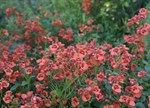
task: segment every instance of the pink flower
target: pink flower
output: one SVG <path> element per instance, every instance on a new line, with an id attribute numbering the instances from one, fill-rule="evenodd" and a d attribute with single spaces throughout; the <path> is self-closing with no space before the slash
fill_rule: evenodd
<path id="1" fill-rule="evenodd" d="M 11 102 L 12 98 L 13 97 L 9 95 L 5 95 L 3 98 L 3 101 L 7 104 Z"/>
<path id="2" fill-rule="evenodd" d="M 7 30 L 5 29 L 3 29 L 2 32 L 4 35 L 8 36 L 9 34 Z"/>
<path id="3" fill-rule="evenodd" d="M 96 76 L 98 82 L 102 82 L 104 80 L 105 76 L 103 72 L 101 70 Z"/>
<path id="4" fill-rule="evenodd" d="M 96 98 L 97 101 L 101 100 L 104 96 L 100 93 L 97 93 L 95 94 Z"/>
<path id="5" fill-rule="evenodd" d="M 109 50 L 109 51 L 112 56 L 119 56 L 121 52 L 121 51 L 119 47 L 116 47 Z"/>
<path id="6" fill-rule="evenodd" d="M 147 75 L 147 72 L 145 71 L 141 71 L 139 72 L 138 73 L 138 77 L 143 78 Z"/>
<path id="7" fill-rule="evenodd" d="M 13 72 L 13 70 L 9 68 L 8 68 L 4 70 L 7 76 L 10 76 Z"/>
<path id="8" fill-rule="evenodd" d="M 140 31 L 140 34 L 144 36 L 148 35 L 149 33 L 149 32 L 146 28 L 142 28 Z"/>
<path id="9" fill-rule="evenodd" d="M 89 101 L 91 98 L 91 96 L 89 92 L 88 91 L 84 91 L 82 95 L 82 100 L 85 102 Z"/>
<path id="10" fill-rule="evenodd" d="M 28 67 L 26 70 L 26 74 L 31 74 L 33 69 L 32 67 Z"/>
<path id="11" fill-rule="evenodd" d="M 73 97 L 71 100 L 71 103 L 73 107 L 77 107 L 79 105 L 79 101 L 77 97 Z"/>
<path id="12" fill-rule="evenodd" d="M 40 82 L 41 81 L 44 80 L 45 76 L 43 73 L 38 73 L 37 78 Z"/>
<path id="13" fill-rule="evenodd" d="M 9 87 L 9 83 L 7 81 L 3 80 L 2 83 L 2 87 L 7 88 Z"/>
<path id="14" fill-rule="evenodd" d="M 121 93 L 121 86 L 119 84 L 115 83 L 112 85 L 112 89 L 115 94 L 117 94 Z"/>

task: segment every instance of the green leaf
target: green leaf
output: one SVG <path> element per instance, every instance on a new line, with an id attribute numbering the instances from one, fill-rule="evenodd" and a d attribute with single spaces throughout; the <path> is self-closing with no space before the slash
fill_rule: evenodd
<path id="1" fill-rule="evenodd" d="M 147 65 L 150 64 L 145 60 L 143 58 L 142 62 Z"/>
<path id="2" fill-rule="evenodd" d="M 27 81 L 23 81 L 21 85 L 22 86 L 24 86 L 28 84 L 28 82 Z"/>
<path id="3" fill-rule="evenodd" d="M 150 72 L 150 66 L 145 66 L 145 68 L 146 72 Z"/>
<path id="4" fill-rule="evenodd" d="M 86 20 L 86 14 L 84 13 L 83 12 L 82 17 L 83 22 L 87 21 Z"/>
<path id="5" fill-rule="evenodd" d="M 12 86 L 10 90 L 12 91 L 17 89 L 20 85 L 21 84 L 17 83 L 13 86 Z"/>
<path id="6" fill-rule="evenodd" d="M 136 103 L 136 108 L 146 108 L 144 104 L 140 102 L 138 103 Z"/>
<path id="7" fill-rule="evenodd" d="M 108 84 L 105 86 L 107 90 L 111 90 L 111 85 Z"/>
<path id="8" fill-rule="evenodd" d="M 147 57 L 150 58 L 150 54 L 146 54 Z"/>

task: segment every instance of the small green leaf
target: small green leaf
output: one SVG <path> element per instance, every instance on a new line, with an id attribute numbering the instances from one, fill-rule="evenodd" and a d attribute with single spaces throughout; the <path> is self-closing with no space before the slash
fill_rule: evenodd
<path id="1" fill-rule="evenodd" d="M 150 72 L 147 76 L 150 78 Z"/>
<path id="2" fill-rule="evenodd" d="M 111 90 L 111 84 L 110 86 L 109 84 L 105 86 L 107 90 Z"/>
<path id="3" fill-rule="evenodd" d="M 136 108 L 146 108 L 144 104 L 140 102 L 138 103 L 136 103 Z"/>
<path id="4" fill-rule="evenodd" d="M 17 89 L 20 85 L 21 84 L 17 83 L 13 86 L 12 86 L 10 90 L 12 91 Z"/>
<path id="5" fill-rule="evenodd" d="M 150 66 L 145 66 L 145 68 L 146 72 L 150 72 Z"/>
<path id="6" fill-rule="evenodd" d="M 28 82 L 27 81 L 23 81 L 21 85 L 22 86 L 24 86 L 28 84 Z"/>
<path id="7" fill-rule="evenodd" d="M 142 62 L 147 65 L 150 64 L 145 60 L 143 58 Z"/>
<path id="8" fill-rule="evenodd" d="M 150 54 L 146 54 L 146 55 L 149 59 L 150 55 Z"/>

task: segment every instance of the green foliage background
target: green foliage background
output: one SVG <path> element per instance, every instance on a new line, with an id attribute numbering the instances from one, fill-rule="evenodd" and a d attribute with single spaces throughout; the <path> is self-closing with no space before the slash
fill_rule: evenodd
<path id="1" fill-rule="evenodd" d="M 119 3 L 118 0 L 92 0 L 93 6 L 92 4 L 91 13 L 92 14 L 88 15 L 82 11 L 82 0 L 0 0 L 0 29 L 5 28 L 13 31 L 13 30 L 17 28 L 13 28 L 14 18 L 9 19 L 8 21 L 5 17 L 5 9 L 10 6 L 15 6 L 18 11 L 22 13 L 26 13 L 27 15 L 27 19 L 33 19 L 38 15 L 41 19 L 42 17 L 41 23 L 42 27 L 48 31 L 52 30 L 50 23 L 56 19 L 52 16 L 57 12 L 61 15 L 59 19 L 63 21 L 64 25 L 63 28 L 67 28 L 65 29 L 72 28 L 74 31 L 74 43 L 90 41 L 91 39 L 96 38 L 98 39 L 98 43 L 107 43 L 105 42 L 119 44 L 117 43 L 123 42 L 122 38 L 125 33 L 130 33 L 127 28 L 126 24 L 129 18 L 133 16 L 138 10 L 140 8 L 145 6 L 149 1 L 150 0 L 119 0 Z M 100 33 L 94 33 L 88 34 L 82 38 L 78 36 L 78 32 L 79 32 L 78 28 L 78 24 L 86 23 L 87 19 L 88 21 L 90 19 L 94 19 L 94 24 L 97 24 L 100 28 L 102 32 Z M 44 18 L 43 15 L 46 11 L 51 13 L 50 17 Z M 59 28 L 56 28 L 54 33 L 49 32 L 52 35 L 57 35 L 58 31 Z M 41 11 L 39 11 L 38 8 L 39 6 L 43 6 L 45 8 Z M 67 44 L 69 43 L 64 43 Z"/>

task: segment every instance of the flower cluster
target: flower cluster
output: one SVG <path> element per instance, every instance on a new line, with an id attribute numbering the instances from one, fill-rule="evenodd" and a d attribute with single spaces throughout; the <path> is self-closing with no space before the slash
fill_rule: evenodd
<path id="1" fill-rule="evenodd" d="M 15 25 L 23 28 L 23 33 L 19 34 L 20 31 L 15 31 L 12 33 L 10 33 L 14 35 L 8 40 L 3 42 L 3 44 L 0 44 L 0 93 L 2 98 L 1 103 L 4 107 L 17 108 L 15 107 L 24 108 L 62 107 L 62 108 L 73 107 L 77 107 L 79 106 L 84 107 L 91 106 L 97 102 L 101 107 L 106 108 L 112 108 L 131 107 L 135 107 L 137 100 L 141 98 L 145 89 L 140 81 L 147 77 L 147 71 L 144 69 L 137 69 L 138 63 L 144 55 L 145 51 L 144 41 L 145 37 L 149 34 L 150 30 L 150 24 L 146 24 L 142 25 L 136 29 L 136 34 L 129 35 L 125 35 L 124 39 L 126 43 L 115 46 L 107 43 L 102 45 L 97 45 L 95 40 L 89 42 L 73 44 L 67 46 L 63 43 L 59 41 L 59 37 L 63 38 L 69 42 L 73 41 L 72 37 L 75 33 L 73 29 L 67 29 L 62 28 L 63 23 L 59 20 L 51 22 L 52 27 L 59 26 L 58 33 L 57 31 L 58 36 L 50 36 L 47 32 L 41 25 L 39 21 L 35 20 L 29 20 L 23 21 L 23 16 L 19 16 L 20 14 L 13 9 L 17 18 Z M 85 31 L 90 33 L 94 29 L 100 29 L 95 25 L 93 25 L 93 20 L 89 20 L 87 25 L 83 24 L 79 25 L 80 33 Z M 130 21 L 130 26 L 147 16 L 148 12 L 147 10 L 142 8 L 139 12 L 138 16 L 137 21 L 132 17 Z M 90 14 L 91 0 L 83 0 L 83 10 Z M 9 30 L 4 29 L 0 32 L 3 37 L 9 37 Z M 13 48 L 10 48 L 14 45 L 13 41 L 23 41 L 22 45 L 18 44 Z M 13 8 L 11 7 L 6 10 L 7 15 L 8 19 Z M 150 106 L 150 97 L 149 95 L 147 105 Z M 41 6 L 38 10 L 42 10 Z M 48 16 L 48 13 L 44 15 L 44 16 Z"/>
<path id="2" fill-rule="evenodd" d="M 88 14 L 90 14 L 91 10 L 90 12 L 91 9 L 90 9 L 92 5 L 92 1 L 90 0 L 82 0 L 82 10 L 84 11 Z"/>
<path id="3" fill-rule="evenodd" d="M 84 24 L 79 24 L 78 26 L 79 30 L 79 34 L 78 35 L 82 37 L 83 36 L 86 34 L 88 34 L 92 32 L 94 30 L 98 31 L 96 32 L 101 32 L 101 31 L 98 26 L 99 25 L 94 25 L 93 22 L 94 24 L 94 20 L 90 19 L 91 20 L 88 20 L 86 25 Z"/>
<path id="4" fill-rule="evenodd" d="M 145 19 L 147 16 L 148 12 L 149 11 L 144 8 L 142 8 L 139 10 L 139 14 L 137 15 L 136 15 L 130 19 L 129 20 L 128 24 L 126 25 L 131 26 L 135 24 L 139 24 L 141 19 Z"/>
<path id="5" fill-rule="evenodd" d="M 73 41 L 73 38 L 72 37 L 74 33 L 72 29 L 64 30 L 66 29 L 60 29 L 59 32 L 58 36 L 59 36 L 68 41 L 68 42 Z"/>

